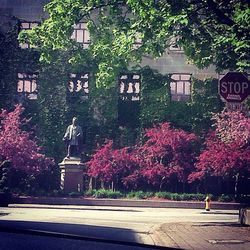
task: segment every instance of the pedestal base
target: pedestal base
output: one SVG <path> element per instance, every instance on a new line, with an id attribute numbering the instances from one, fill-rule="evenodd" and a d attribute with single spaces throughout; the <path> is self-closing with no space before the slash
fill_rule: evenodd
<path id="1" fill-rule="evenodd" d="M 76 157 L 73 157 L 69 158 L 64 158 L 62 162 L 59 165 L 61 173 L 61 185 L 60 185 L 62 190 L 67 193 L 70 192 L 82 192 L 83 190 L 83 164 L 81 163 L 81 159 Z"/>

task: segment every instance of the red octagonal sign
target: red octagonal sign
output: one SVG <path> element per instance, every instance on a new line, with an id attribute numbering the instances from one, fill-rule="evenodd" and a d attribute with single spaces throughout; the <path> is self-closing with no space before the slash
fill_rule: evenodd
<path id="1" fill-rule="evenodd" d="M 219 94 L 228 102 L 243 102 L 250 94 L 250 82 L 244 74 L 237 72 L 229 72 L 219 80 Z"/>

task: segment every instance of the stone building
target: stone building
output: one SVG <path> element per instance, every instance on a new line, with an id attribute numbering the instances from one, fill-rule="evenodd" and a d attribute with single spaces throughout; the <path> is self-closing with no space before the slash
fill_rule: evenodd
<path id="1" fill-rule="evenodd" d="M 218 78 L 218 74 L 215 71 L 213 66 L 206 69 L 201 70 L 188 62 L 181 48 L 176 45 L 173 40 L 173 45 L 169 47 L 161 57 L 157 59 L 154 59 L 149 56 L 143 58 L 141 66 L 145 66 L 147 65 L 164 75 L 169 73 L 173 81 L 171 83 L 171 90 L 172 100 L 177 101 L 184 101 L 189 99 L 191 86 L 190 75 L 198 79 L 204 79 L 210 77 Z M 43 10 L 43 6 L 50 1 L 48 0 L 0 0 L 0 27 L 2 31 L 7 31 L 16 21 L 21 29 L 30 29 L 35 26 L 38 25 L 41 20 L 46 18 L 47 14 Z M 17 92 L 31 92 L 28 98 L 36 98 L 35 90 L 36 88 L 36 74 L 29 76 L 22 72 L 17 72 L 18 75 Z M 89 39 L 90 39 L 88 31 L 84 22 L 76 25 L 72 37 L 72 38 L 88 47 Z M 139 77 L 135 76 L 130 79 L 134 82 L 125 87 L 128 83 L 126 76 L 121 76 L 120 81 L 124 86 L 121 86 L 121 91 L 127 91 L 129 93 L 135 92 L 135 95 L 139 93 L 139 82 Z M 88 75 L 86 74 L 80 77 L 83 79 L 82 89 L 87 93 L 87 81 Z M 70 89 L 71 87 L 73 92 L 73 85 L 76 75 L 72 74 L 72 80 L 70 84 Z M 20 44 L 22 49 L 29 48 L 29 44 Z M 76 86 L 76 89 L 81 87 Z"/>

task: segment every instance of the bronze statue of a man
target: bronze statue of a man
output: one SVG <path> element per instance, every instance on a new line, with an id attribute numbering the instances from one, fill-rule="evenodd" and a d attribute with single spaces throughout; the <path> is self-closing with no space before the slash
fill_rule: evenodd
<path id="1" fill-rule="evenodd" d="M 69 158 L 72 156 L 79 157 L 80 155 L 80 150 L 81 142 L 83 135 L 82 129 L 77 123 L 77 118 L 75 117 L 73 117 L 72 122 L 72 124 L 68 126 L 65 134 L 63 138 L 63 139 L 67 144 L 67 156 L 65 157 Z"/>

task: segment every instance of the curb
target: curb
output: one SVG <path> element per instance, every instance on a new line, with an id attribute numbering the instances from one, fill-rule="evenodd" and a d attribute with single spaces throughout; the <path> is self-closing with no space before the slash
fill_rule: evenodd
<path id="1" fill-rule="evenodd" d="M 205 205 L 205 202 L 193 201 L 172 201 L 138 200 L 114 199 L 106 199 L 76 198 L 72 198 L 66 197 L 68 198 L 56 197 L 13 197 L 9 203 L 10 204 L 32 204 L 55 205 L 73 205 L 96 206 L 106 206 L 129 207 L 138 207 L 161 208 L 181 208 L 200 209 L 204 209 Z M 211 209 L 235 210 L 239 210 L 240 208 L 244 207 L 244 204 L 238 203 L 231 203 L 215 202 L 211 202 Z"/>

